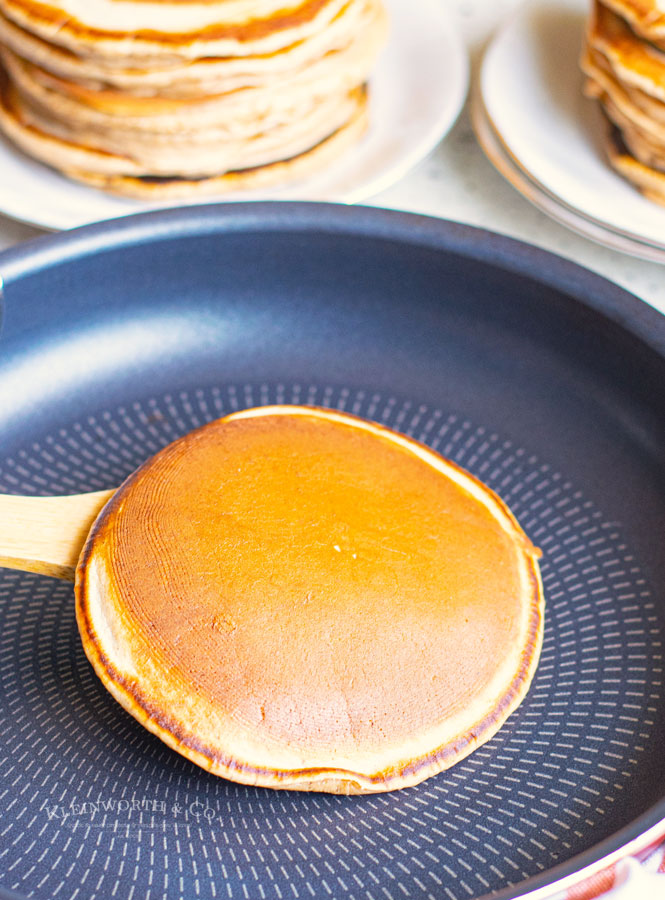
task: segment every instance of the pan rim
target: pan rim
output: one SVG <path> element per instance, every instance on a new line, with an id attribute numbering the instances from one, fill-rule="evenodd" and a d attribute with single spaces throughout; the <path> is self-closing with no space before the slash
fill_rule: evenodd
<path id="1" fill-rule="evenodd" d="M 112 219 L 53 234 L 42 235 L 0 252 L 0 291 L 11 287 L 12 282 L 46 268 L 126 246 L 168 238 L 254 231 L 310 232 L 333 233 L 387 240 L 460 254 L 557 289 L 618 324 L 665 356 L 665 316 L 656 308 L 610 280 L 579 264 L 538 246 L 476 226 L 409 212 L 368 206 L 302 201 L 266 201 L 196 205 L 151 211 Z"/>
<path id="2" fill-rule="evenodd" d="M 665 316 L 642 300 L 602 276 L 556 254 L 515 239 L 469 225 L 406 212 L 369 207 L 303 202 L 255 202 L 232 204 L 213 204 L 147 212 L 89 225 L 69 231 L 41 236 L 0 253 L 0 296 L 6 303 L 13 283 L 40 271 L 116 249 L 180 237 L 255 232 L 317 232 L 383 240 L 458 254 L 555 289 L 599 317 L 611 321 L 665 358 Z M 539 900 L 577 884 L 628 855 L 642 854 L 665 836 L 665 796 L 633 821 L 585 851 L 519 883 L 476 900 L 513 900 L 518 897 Z M 0 886 L 0 900 L 23 900 L 24 896 Z"/>

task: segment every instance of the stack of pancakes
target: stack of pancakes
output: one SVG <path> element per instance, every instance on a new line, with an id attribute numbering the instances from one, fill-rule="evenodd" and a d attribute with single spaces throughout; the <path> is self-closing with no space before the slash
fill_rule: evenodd
<path id="1" fill-rule="evenodd" d="M 0 127 L 22 150 L 80 181 L 132 196 L 168 198 L 273 184 L 304 175 L 325 164 L 362 135 L 367 119 L 367 80 L 386 34 L 386 18 L 380 0 L 296 0 L 288 8 L 278 0 L 53 0 L 47 5 L 34 0 L 0 0 Z"/>
<path id="2" fill-rule="evenodd" d="M 665 205 L 665 1 L 655 0 L 594 0 L 581 66 L 587 76 L 585 94 L 599 100 L 611 126 L 608 135 L 608 156 L 613 167 L 632 182 L 650 199 Z"/>

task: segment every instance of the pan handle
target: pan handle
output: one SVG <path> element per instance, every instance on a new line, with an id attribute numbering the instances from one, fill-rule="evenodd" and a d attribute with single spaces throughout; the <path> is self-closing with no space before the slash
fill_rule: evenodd
<path id="1" fill-rule="evenodd" d="M 50 497 L 29 497 L 0 494 L 0 566 L 46 575 L 74 582 L 76 565 L 88 533 L 97 515 L 113 494 L 114 489 L 84 494 Z"/>

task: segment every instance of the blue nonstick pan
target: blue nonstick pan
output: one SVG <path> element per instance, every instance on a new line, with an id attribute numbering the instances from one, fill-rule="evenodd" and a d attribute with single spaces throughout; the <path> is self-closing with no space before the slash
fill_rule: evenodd
<path id="1" fill-rule="evenodd" d="M 382 795 L 348 797 L 248 788 L 208 775 L 150 735 L 107 694 L 85 659 L 76 628 L 71 584 L 0 569 L 0 896 L 84 900 L 362 898 L 368 900 L 545 897 L 626 854 L 643 850 L 665 835 L 665 698 L 663 692 L 663 636 L 665 632 L 665 317 L 607 281 L 544 251 L 470 227 L 388 211 L 309 204 L 202 206 L 142 215 L 37 240 L 0 255 L 4 307 L 0 340 L 0 492 L 32 495 L 72 493 L 115 487 L 144 460 L 174 438 L 231 410 L 268 403 L 305 403 L 344 409 L 413 435 L 473 472 L 505 499 L 542 553 L 542 571 L 547 602 L 545 640 L 539 669 L 527 699 L 494 738 L 452 769 L 416 787 Z"/>

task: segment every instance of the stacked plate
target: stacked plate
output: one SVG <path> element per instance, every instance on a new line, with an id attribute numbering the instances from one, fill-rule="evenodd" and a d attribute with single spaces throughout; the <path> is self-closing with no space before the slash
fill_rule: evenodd
<path id="1" fill-rule="evenodd" d="M 473 116 L 477 135 L 490 160 L 521 193 L 550 216 L 583 235 L 605 245 L 652 261 L 665 262 L 665 210 L 647 199 L 608 164 L 606 145 L 607 123 L 598 105 L 585 98 L 580 61 L 590 10 L 585 0 L 563 0 L 554 7 L 545 3 L 528 4 L 497 34 L 483 61 L 479 89 L 474 99 Z"/>

